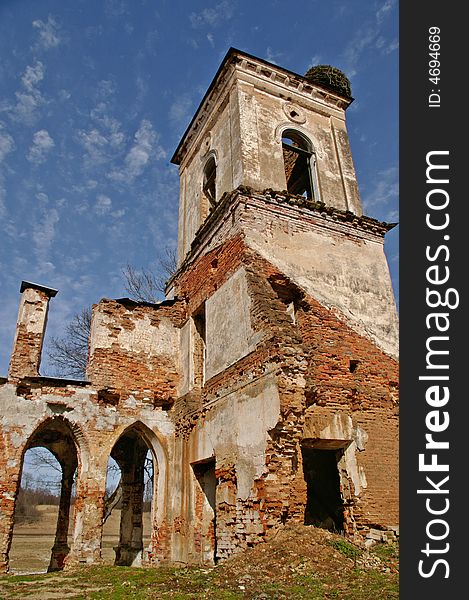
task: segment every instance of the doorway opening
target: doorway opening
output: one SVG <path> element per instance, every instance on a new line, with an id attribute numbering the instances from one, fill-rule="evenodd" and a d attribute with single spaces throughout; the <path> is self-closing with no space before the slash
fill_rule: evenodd
<path id="1" fill-rule="evenodd" d="M 216 518 L 216 494 L 217 480 L 215 472 L 215 458 L 192 465 L 193 471 L 198 484 L 196 492 L 196 515 L 202 535 L 202 540 L 200 550 L 203 561 L 217 561 Z"/>
<path id="2" fill-rule="evenodd" d="M 338 463 L 343 455 L 343 448 L 322 448 L 302 446 L 302 452 L 304 477 L 307 485 L 307 494 L 304 520 L 304 524 L 323 528 L 338 533 L 344 533 L 344 505 L 341 490 Z"/>

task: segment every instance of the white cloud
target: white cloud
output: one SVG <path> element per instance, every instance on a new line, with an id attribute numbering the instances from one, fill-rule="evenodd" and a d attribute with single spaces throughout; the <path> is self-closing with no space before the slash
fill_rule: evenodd
<path id="1" fill-rule="evenodd" d="M 267 47 L 266 52 L 266 60 L 271 63 L 275 64 L 279 64 L 276 61 L 282 57 L 283 53 L 279 52 L 275 52 L 271 47 Z"/>
<path id="2" fill-rule="evenodd" d="M 399 40 L 397 39 L 395 39 L 387 46 L 383 49 L 384 54 L 389 54 L 399 48 Z"/>
<path id="3" fill-rule="evenodd" d="M 107 17 L 112 18 L 118 18 L 124 15 L 128 12 L 126 2 L 123 0 L 106 0 L 105 5 L 105 13 Z"/>
<path id="4" fill-rule="evenodd" d="M 44 78 L 44 73 L 45 69 L 43 63 L 38 60 L 34 66 L 27 66 L 25 71 L 21 79 L 24 86 L 28 91 L 32 92 L 37 84 Z"/>
<path id="5" fill-rule="evenodd" d="M 36 226 L 33 233 L 33 240 L 35 247 L 35 254 L 38 261 L 43 265 L 50 264 L 47 259 L 50 248 L 54 241 L 55 237 L 55 227 L 59 220 L 59 214 L 56 209 L 44 210 L 44 218 Z"/>
<path id="6" fill-rule="evenodd" d="M 389 15 L 396 3 L 396 0 L 386 0 L 380 6 L 376 12 L 372 20 L 365 23 L 362 28 L 358 29 L 350 42 L 345 49 L 344 56 L 347 66 L 347 75 L 350 79 L 357 73 L 357 69 L 363 54 L 367 49 L 373 48 L 382 49 L 382 52 L 388 53 L 396 48 L 386 44 L 386 40 L 381 36 L 381 28 L 384 21 Z M 390 48 L 389 52 L 385 49 Z"/>
<path id="7" fill-rule="evenodd" d="M 44 104 L 45 101 L 40 92 L 36 87 L 44 78 L 45 68 L 42 62 L 38 61 L 32 66 L 27 66 L 25 71 L 21 79 L 22 84 L 26 91 L 19 91 L 15 92 L 16 100 L 16 104 L 12 106 L 7 106 L 7 110 L 13 120 L 27 124 L 31 124 L 36 120 L 39 107 Z"/>
<path id="8" fill-rule="evenodd" d="M 6 214 L 7 211 L 5 203 L 6 191 L 4 183 L 4 179 L 1 173 L 0 174 L 0 218 L 4 218 Z M 4 226 L 3 224 L 3 228 L 4 230 Z"/>
<path id="9" fill-rule="evenodd" d="M 87 154 L 84 159 L 87 166 L 96 166 L 105 163 L 108 159 L 106 152 L 106 148 L 109 142 L 95 127 L 89 131 L 80 130 L 77 134 L 78 140 L 85 150 Z"/>
<path id="10" fill-rule="evenodd" d="M 112 180 L 123 182 L 131 182 L 141 175 L 151 159 L 157 159 L 163 158 L 167 155 L 164 150 L 158 142 L 159 138 L 159 134 L 155 132 L 150 121 L 143 119 L 139 128 L 134 137 L 134 141 L 124 160 L 124 168 L 119 170 L 115 169 L 108 175 Z"/>
<path id="11" fill-rule="evenodd" d="M 112 204 L 112 199 L 107 196 L 103 194 L 97 195 L 97 200 L 94 207 L 94 210 L 97 215 L 102 216 L 110 211 Z"/>
<path id="12" fill-rule="evenodd" d="M 399 174 L 397 166 L 393 166 L 377 173 L 375 186 L 363 197 L 363 206 L 365 214 L 369 214 L 377 218 L 387 220 L 391 217 L 391 220 L 396 220 L 397 214 L 397 207 L 399 192 Z"/>
<path id="13" fill-rule="evenodd" d="M 316 54 L 311 57 L 308 69 L 314 66 L 316 66 L 322 64 L 322 59 L 321 55 L 317 54 Z"/>
<path id="14" fill-rule="evenodd" d="M 3 127 L 0 123 L 0 164 L 4 160 L 7 155 L 15 149 L 15 145 L 13 137 L 5 131 L 2 131 Z"/>
<path id="15" fill-rule="evenodd" d="M 108 114 L 108 105 L 104 102 L 100 102 L 96 108 L 91 111 L 91 118 L 103 128 L 107 130 L 103 135 L 110 147 L 117 149 L 125 142 L 125 136 L 121 130 L 121 123 L 116 119 Z"/>
<path id="16" fill-rule="evenodd" d="M 27 160 L 37 165 L 42 164 L 46 160 L 49 153 L 55 146 L 55 142 L 50 136 L 47 130 L 40 130 L 35 133 L 33 137 L 33 142 L 29 150 L 27 157 Z"/>
<path id="17" fill-rule="evenodd" d="M 396 0 L 385 0 L 385 1 L 379 8 L 376 14 L 376 18 L 378 23 L 381 24 L 388 15 L 396 3 Z"/>
<path id="18" fill-rule="evenodd" d="M 60 26 L 50 14 L 46 22 L 39 19 L 32 22 L 34 28 L 38 29 L 39 35 L 39 43 L 42 48 L 45 49 L 56 47 L 61 43 L 62 39 L 59 34 Z"/>
<path id="19" fill-rule="evenodd" d="M 178 126 L 184 126 L 188 124 L 190 120 L 192 111 L 192 100 L 190 94 L 180 94 L 176 99 L 171 105 L 169 111 L 169 117 L 171 121 Z"/>
<path id="20" fill-rule="evenodd" d="M 231 19 L 235 11 L 236 3 L 228 0 L 223 0 L 223 1 L 211 8 L 205 8 L 201 11 L 197 13 L 193 12 L 189 16 L 190 21 L 193 28 L 199 28 L 207 26 L 215 27 L 228 20 Z"/>

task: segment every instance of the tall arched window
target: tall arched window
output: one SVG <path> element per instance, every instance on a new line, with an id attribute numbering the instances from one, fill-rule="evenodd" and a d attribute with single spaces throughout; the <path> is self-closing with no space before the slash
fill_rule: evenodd
<path id="1" fill-rule="evenodd" d="M 287 186 L 287 191 L 292 194 L 304 196 L 311 199 L 315 199 L 313 174 L 315 166 L 315 158 L 309 141 L 298 131 L 288 129 L 283 132 L 282 139 L 282 145 L 285 171 Z"/>
<path id="2" fill-rule="evenodd" d="M 212 155 L 207 161 L 204 168 L 203 179 L 203 192 L 209 201 L 211 207 L 214 207 L 216 203 L 216 164 L 215 159 Z"/>

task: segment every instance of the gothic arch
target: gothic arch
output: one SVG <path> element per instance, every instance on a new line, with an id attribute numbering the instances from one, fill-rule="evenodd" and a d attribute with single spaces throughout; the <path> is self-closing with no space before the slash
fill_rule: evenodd
<path id="1" fill-rule="evenodd" d="M 120 516 L 119 541 L 116 549 L 115 565 L 139 565 L 147 559 L 143 538 L 143 529 L 145 462 L 146 454 L 150 451 L 153 462 L 153 473 L 158 475 L 153 478 L 151 513 L 151 537 L 148 560 L 157 552 L 158 533 L 163 523 L 165 514 L 167 491 L 167 456 L 166 451 L 158 435 L 150 428 L 141 421 L 136 421 L 123 428 L 113 436 L 113 444 L 109 449 L 109 454 L 119 465 L 121 472 L 118 497 L 122 498 L 122 507 Z M 115 504 L 114 500 L 104 518 L 106 519 Z"/>
<path id="2" fill-rule="evenodd" d="M 46 448 L 56 459 L 61 467 L 61 478 L 60 493 L 55 540 L 52 548 L 48 571 L 54 571 L 63 569 L 66 558 L 71 550 L 68 544 L 68 534 L 70 518 L 72 491 L 75 473 L 77 473 L 77 481 L 83 469 L 83 463 L 88 461 L 87 444 L 83 433 L 80 428 L 60 415 L 53 416 L 49 415 L 40 421 L 29 435 L 26 442 L 19 451 L 19 462 L 20 466 L 17 492 L 15 498 L 15 510 L 20 489 L 21 476 L 24 466 L 25 455 L 28 450 L 35 448 Z"/>
<path id="3" fill-rule="evenodd" d="M 134 422 L 120 428 L 116 431 L 108 448 L 107 454 L 110 455 L 113 448 L 120 438 L 127 432 L 134 429 L 140 434 L 150 450 L 158 465 L 158 476 L 157 483 L 158 495 L 155 515 L 158 520 L 162 520 L 164 515 L 167 495 L 168 454 L 165 443 L 160 434 L 149 427 L 140 420 Z"/>
<path id="4" fill-rule="evenodd" d="M 79 471 L 87 470 L 89 459 L 89 447 L 88 442 L 84 433 L 80 426 L 60 415 L 48 415 L 41 420 L 35 427 L 30 434 L 25 444 L 19 448 L 19 459 L 23 466 L 24 455 L 28 449 L 41 446 L 40 441 L 40 434 L 44 431 L 49 428 L 49 424 L 62 424 L 62 431 L 67 430 L 74 444 L 78 461 Z M 39 442 L 34 444 L 36 436 Z"/>

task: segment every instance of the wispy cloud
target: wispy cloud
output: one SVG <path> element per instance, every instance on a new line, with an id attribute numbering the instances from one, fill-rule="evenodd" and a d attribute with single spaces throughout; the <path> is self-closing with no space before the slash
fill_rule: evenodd
<path id="1" fill-rule="evenodd" d="M 392 9 L 397 2 L 397 0 L 385 0 L 385 1 L 378 9 L 376 13 L 376 19 L 378 23 L 380 25 L 389 14 Z"/>
<path id="2" fill-rule="evenodd" d="M 189 15 L 189 17 L 192 27 L 196 29 L 206 27 L 215 27 L 232 18 L 235 12 L 236 6 L 236 2 L 231 2 L 227 0 L 224 0 L 213 7 L 204 8 L 203 10 L 198 13 L 194 12 Z"/>
<path id="3" fill-rule="evenodd" d="M 274 64 L 278 64 L 276 59 L 282 59 L 280 58 L 284 55 L 283 54 L 282 52 L 275 52 L 269 45 L 266 50 L 266 60 Z"/>
<path id="4" fill-rule="evenodd" d="M 185 126 L 189 123 L 193 107 L 191 95 L 187 93 L 176 96 L 177 97 L 171 105 L 169 111 L 169 117 L 173 124 L 179 127 Z"/>
<path id="5" fill-rule="evenodd" d="M 105 13 L 107 17 L 112 18 L 118 18 L 124 16 L 128 12 L 127 3 L 123 0 L 106 0 L 105 5 Z"/>
<path id="6" fill-rule="evenodd" d="M 37 61 L 34 66 L 27 66 L 25 71 L 21 79 L 24 86 L 29 92 L 33 92 L 36 86 L 39 82 L 43 80 L 45 71 L 43 63 L 41 61 Z"/>
<path id="7" fill-rule="evenodd" d="M 112 180 L 120 182 L 132 182 L 141 175 L 149 163 L 151 159 L 157 160 L 165 157 L 166 153 L 159 143 L 159 135 L 153 128 L 152 124 L 149 120 L 143 119 L 138 130 L 135 134 L 132 146 L 126 155 L 124 161 L 123 169 L 115 169 L 108 175 Z"/>
<path id="8" fill-rule="evenodd" d="M 86 151 L 84 158 L 85 167 L 95 167 L 107 162 L 108 158 L 106 151 L 109 141 L 95 128 L 87 131 L 81 130 L 77 131 L 77 138 L 79 142 Z"/>
<path id="9" fill-rule="evenodd" d="M 8 154 L 15 150 L 15 143 L 13 138 L 4 128 L 0 121 L 0 167 L 6 158 Z M 0 171 L 0 218 L 4 218 L 7 211 L 5 202 L 6 194 L 5 180 L 3 175 Z"/>
<path id="10" fill-rule="evenodd" d="M 366 50 L 373 48 L 384 53 L 388 53 L 397 48 L 395 41 L 390 44 L 386 44 L 386 40 L 381 36 L 381 29 L 385 20 L 390 14 L 398 0 L 385 0 L 377 9 L 372 18 L 365 22 L 363 26 L 357 30 L 345 50 L 344 57 L 347 67 L 347 73 L 348 77 L 352 77 L 357 73 L 357 69 L 363 54 Z"/>
<path id="11" fill-rule="evenodd" d="M 0 172 L 0 218 L 4 218 L 6 214 L 7 211 L 5 203 L 6 192 L 3 175 Z"/>
<path id="12" fill-rule="evenodd" d="M 54 141 L 49 134 L 47 130 L 41 130 L 34 133 L 32 145 L 30 147 L 27 156 L 27 160 L 37 165 L 41 164 L 46 161 L 48 155 L 55 145 Z"/>
<path id="13" fill-rule="evenodd" d="M 36 121 L 39 107 L 45 103 L 45 101 L 41 93 L 36 87 L 44 79 L 45 67 L 41 61 L 36 61 L 35 65 L 28 65 L 25 70 L 21 78 L 22 89 L 15 92 L 16 104 L 12 105 L 7 103 L 2 110 L 6 110 L 12 120 L 29 125 Z"/>
<path id="14" fill-rule="evenodd" d="M 1 123 L 0 124 L 0 163 L 2 163 L 6 156 L 15 149 L 15 145 L 13 137 L 9 133 L 5 131 Z"/>
<path id="15" fill-rule="evenodd" d="M 39 34 L 39 40 L 38 45 L 45 50 L 56 47 L 62 42 L 62 38 L 60 34 L 60 26 L 50 14 L 46 22 L 39 19 L 32 22 L 33 27 L 37 29 Z"/>
<path id="16" fill-rule="evenodd" d="M 94 212 L 99 216 L 103 216 L 111 210 L 112 205 L 112 201 L 110 197 L 100 193 L 97 197 L 96 202 L 94 208 Z"/>
<path id="17" fill-rule="evenodd" d="M 33 239 L 35 250 L 35 255 L 39 264 L 47 271 L 50 271 L 52 263 L 48 260 L 49 256 L 49 251 L 55 239 L 55 230 L 56 226 L 59 221 L 59 212 L 55 209 L 45 209 L 42 220 L 37 223 L 33 233 Z"/>
<path id="18" fill-rule="evenodd" d="M 363 206 L 365 214 L 370 214 L 376 218 L 383 219 L 387 221 L 396 221 L 398 214 L 397 210 L 399 190 L 399 174 L 397 166 L 393 166 L 377 173 L 375 186 L 363 197 Z"/>

